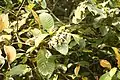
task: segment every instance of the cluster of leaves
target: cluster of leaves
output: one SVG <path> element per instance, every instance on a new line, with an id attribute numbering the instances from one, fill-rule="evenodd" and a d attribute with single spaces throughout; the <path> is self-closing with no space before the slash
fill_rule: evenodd
<path id="1" fill-rule="evenodd" d="M 105 79 L 112 80 L 120 80 L 120 53 L 119 55 L 120 33 L 120 0 L 106 0 L 102 1 L 96 0 L 85 0 L 81 1 L 77 0 L 64 0 L 62 4 L 61 3 L 62 0 L 7 0 L 3 0 L 5 1 L 0 1 L 1 5 L 0 6 L 0 66 L 1 64 L 0 71 L 1 71 L 0 78 L 7 80 L 11 79 L 14 80 L 107 80 Z M 58 8 L 61 10 L 66 11 L 67 14 L 62 16 L 62 18 L 56 16 L 63 12 L 55 12 Z M 68 3 L 71 2 L 71 7 L 63 8 L 62 6 Z M 51 7 L 52 3 L 53 4 L 52 8 Z"/>

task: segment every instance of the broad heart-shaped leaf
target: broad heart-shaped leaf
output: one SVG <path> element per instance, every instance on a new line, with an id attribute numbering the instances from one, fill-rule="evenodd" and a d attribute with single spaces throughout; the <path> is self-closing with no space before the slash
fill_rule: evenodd
<path id="1" fill-rule="evenodd" d="M 38 70 L 42 75 L 50 77 L 52 74 L 55 68 L 54 58 L 51 57 L 47 58 L 46 58 L 45 54 L 46 56 L 47 50 L 42 48 L 41 47 L 40 52 L 39 50 L 36 60 L 37 58 L 37 66 Z"/>
<path id="2" fill-rule="evenodd" d="M 68 44 L 66 43 L 62 43 L 61 45 L 57 45 L 53 46 L 57 51 L 64 55 L 67 55 L 68 51 Z"/>
<path id="3" fill-rule="evenodd" d="M 109 74 L 109 72 L 108 72 L 104 74 L 100 77 L 100 79 L 98 80 L 112 80 L 112 78 Z"/>
<path id="4" fill-rule="evenodd" d="M 41 24 L 45 30 L 47 30 L 49 32 L 51 28 L 55 27 L 54 26 L 54 22 L 53 17 L 49 14 L 44 12 L 39 15 L 39 16 Z"/>
<path id="5" fill-rule="evenodd" d="M 19 75 L 24 74 L 30 71 L 31 70 L 28 65 L 27 65 L 20 64 L 14 67 L 9 71 L 5 74 L 8 76 Z"/>
<path id="6" fill-rule="evenodd" d="M 38 47 L 40 43 L 41 43 L 44 38 L 48 36 L 48 34 L 42 34 L 38 36 L 35 41 L 35 46 Z"/>

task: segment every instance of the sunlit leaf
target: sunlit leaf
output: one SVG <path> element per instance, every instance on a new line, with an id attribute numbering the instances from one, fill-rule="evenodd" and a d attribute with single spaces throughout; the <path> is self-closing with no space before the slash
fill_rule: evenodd
<path id="1" fill-rule="evenodd" d="M 17 0 L 21 3 L 22 3 L 23 0 Z"/>
<path id="2" fill-rule="evenodd" d="M 80 39 L 82 39 L 79 35 L 73 34 L 72 35 L 77 44 L 80 44 Z"/>
<path id="3" fill-rule="evenodd" d="M 4 30 L 6 27 L 7 29 L 9 25 L 9 21 L 8 14 L 1 14 L 0 17 L 0 32 Z"/>
<path id="4" fill-rule="evenodd" d="M 67 70 L 67 67 L 63 64 L 58 64 L 57 67 L 58 68 L 62 70 L 63 70 L 64 74 Z"/>
<path id="5" fill-rule="evenodd" d="M 104 59 L 100 60 L 100 65 L 105 68 L 111 69 L 111 64 L 106 60 L 102 60 Z"/>
<path id="6" fill-rule="evenodd" d="M 77 76 L 79 72 L 80 68 L 80 64 L 77 64 L 74 70 L 74 74 Z"/>
<path id="7" fill-rule="evenodd" d="M 100 77 L 100 79 L 98 80 L 112 80 L 112 78 L 109 74 L 109 72 L 108 72 L 104 74 Z"/>
<path id="8" fill-rule="evenodd" d="M 35 51 L 35 46 L 31 47 L 26 51 L 26 53 L 33 52 L 34 49 Z"/>
<path id="9" fill-rule="evenodd" d="M 33 10 L 31 10 L 34 17 L 34 18 L 39 25 L 40 27 L 40 21 L 39 17 L 35 11 Z"/>
<path id="10" fill-rule="evenodd" d="M 0 70 L 2 68 L 5 63 L 5 59 L 1 54 L 0 56 Z"/>
<path id="11" fill-rule="evenodd" d="M 9 40 L 13 37 L 10 35 L 3 35 L 1 36 L 0 37 L 0 38 L 4 39 L 5 41 L 5 39 Z"/>
<path id="12" fill-rule="evenodd" d="M 120 67 L 120 56 L 119 51 L 116 47 L 112 47 L 113 51 L 114 50 L 117 61 L 118 67 Z"/>
<path id="13" fill-rule="evenodd" d="M 21 57 L 21 56 L 25 54 L 26 53 L 19 53 L 17 54 L 16 55 L 16 59 Z"/>
<path id="14" fill-rule="evenodd" d="M 35 28 L 31 30 L 33 36 L 36 37 L 40 35 L 41 35 L 41 31 L 39 29 Z"/>
<path id="15" fill-rule="evenodd" d="M 38 47 L 41 42 L 42 42 L 44 38 L 48 36 L 48 34 L 42 34 L 38 36 L 35 40 L 35 46 Z"/>
<path id="16" fill-rule="evenodd" d="M 117 78 L 120 79 L 120 71 L 118 71 L 117 74 Z"/>
<path id="17" fill-rule="evenodd" d="M 117 70 L 117 68 L 116 67 L 112 68 L 109 72 L 110 76 L 113 77 L 114 73 L 115 74 Z"/>
<path id="18" fill-rule="evenodd" d="M 42 0 L 41 3 L 41 7 L 44 9 L 47 7 L 46 0 Z"/>
<path id="19" fill-rule="evenodd" d="M 31 4 L 33 3 L 29 4 L 29 5 L 25 7 L 28 11 L 32 11 L 32 10 L 35 5 L 36 4 Z"/>
<path id="20" fill-rule="evenodd" d="M 82 80 L 88 80 L 88 78 L 86 77 L 82 77 Z"/>
<path id="21" fill-rule="evenodd" d="M 4 44 L 4 50 L 7 57 L 8 62 L 9 64 L 13 62 L 16 58 L 16 49 L 12 46 L 5 46 Z"/>
<path id="22" fill-rule="evenodd" d="M 53 46 L 57 51 L 64 55 L 67 55 L 68 51 L 68 44 L 66 43 L 64 43 L 60 45 Z"/>
<path id="23" fill-rule="evenodd" d="M 39 16 L 41 24 L 45 30 L 47 30 L 49 32 L 51 28 L 55 27 L 54 26 L 54 22 L 53 18 L 50 14 L 46 13 L 41 13 Z"/>

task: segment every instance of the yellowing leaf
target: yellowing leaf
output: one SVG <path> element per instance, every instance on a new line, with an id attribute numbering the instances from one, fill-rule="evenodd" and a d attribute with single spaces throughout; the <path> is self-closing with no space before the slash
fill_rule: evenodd
<path id="1" fill-rule="evenodd" d="M 33 10 L 31 10 L 35 20 L 39 25 L 40 27 L 40 21 L 39 17 L 35 11 Z"/>
<path id="2" fill-rule="evenodd" d="M 80 64 L 79 64 L 75 67 L 74 72 L 76 76 L 77 76 L 79 72 L 80 68 Z"/>
<path id="3" fill-rule="evenodd" d="M 4 30 L 6 27 L 7 29 L 9 25 L 9 21 L 8 14 L 1 14 L 0 17 L 0 32 Z"/>
<path id="4" fill-rule="evenodd" d="M 111 64 L 106 60 L 100 60 L 100 65 L 105 68 L 111 69 Z"/>
<path id="5" fill-rule="evenodd" d="M 12 46 L 5 46 L 4 44 L 4 50 L 7 57 L 8 62 L 9 64 L 13 62 L 16 58 L 16 49 Z"/>
<path id="6" fill-rule="evenodd" d="M 88 78 L 86 77 L 82 77 L 82 80 L 88 80 Z"/>
<path id="7" fill-rule="evenodd" d="M 118 51 L 120 50 L 116 49 L 118 48 L 112 47 L 115 53 L 115 54 L 117 61 L 118 67 L 120 67 L 120 55 Z"/>

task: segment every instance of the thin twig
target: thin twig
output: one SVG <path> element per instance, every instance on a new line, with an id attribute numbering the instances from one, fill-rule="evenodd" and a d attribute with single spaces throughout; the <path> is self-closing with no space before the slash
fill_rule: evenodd
<path id="1" fill-rule="evenodd" d="M 53 7 L 51 11 L 52 11 L 56 8 L 55 7 L 59 0 L 55 1 L 55 3 L 53 5 Z"/>
<path id="2" fill-rule="evenodd" d="M 47 7 L 47 9 L 57 21 L 64 25 L 66 24 L 64 23 L 53 14 L 51 10 Z"/>
<path id="3" fill-rule="evenodd" d="M 19 21 L 18 16 L 25 2 L 25 0 L 23 0 L 23 1 L 16 15 L 17 24 L 17 28 L 16 35 L 18 39 L 19 39 L 18 31 L 19 29 L 18 30 L 19 27 L 18 19 Z M 19 40 L 18 40 L 18 41 L 19 41 Z"/>
<path id="4" fill-rule="evenodd" d="M 84 68 L 88 69 L 89 72 L 93 75 L 94 79 L 96 79 L 94 73 L 87 67 Z"/>
<path id="5" fill-rule="evenodd" d="M 23 1 L 16 15 L 17 17 L 19 14 L 19 13 L 23 6 L 25 2 L 25 0 L 23 0 Z"/>
<path id="6" fill-rule="evenodd" d="M 16 17 L 15 13 L 11 12 L 13 11 L 8 10 L 5 8 L 1 6 L 0 7 L 1 8 L 10 13 Z"/>

